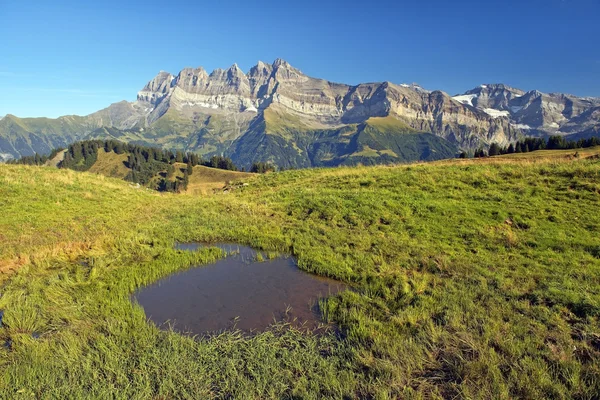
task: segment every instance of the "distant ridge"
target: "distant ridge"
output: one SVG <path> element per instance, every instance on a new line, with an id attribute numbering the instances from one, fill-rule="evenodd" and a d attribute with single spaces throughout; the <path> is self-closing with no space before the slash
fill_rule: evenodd
<path id="1" fill-rule="evenodd" d="M 485 84 L 453 97 L 441 91 L 429 91 L 415 84 L 369 83 L 351 86 L 310 77 L 280 58 L 271 64 L 259 62 L 246 73 L 235 64 L 226 69 L 216 69 L 209 73 L 201 67 L 184 69 L 177 74 L 161 71 L 141 89 L 135 102 L 120 102 L 87 116 L 67 116 L 56 119 L 20 118 L 9 115 L 0 121 L 0 160 L 37 153 L 49 153 L 52 149 L 83 139 L 115 139 L 199 154 L 203 156 L 220 155 L 230 156 L 237 165 L 247 167 L 256 162 L 270 162 L 285 168 L 363 164 L 374 164 L 450 158 L 460 151 L 487 147 L 494 142 L 504 146 L 524 136 L 541 136 L 556 135 L 586 137 L 597 135 L 600 128 L 600 99 L 520 90 L 503 84 Z"/>

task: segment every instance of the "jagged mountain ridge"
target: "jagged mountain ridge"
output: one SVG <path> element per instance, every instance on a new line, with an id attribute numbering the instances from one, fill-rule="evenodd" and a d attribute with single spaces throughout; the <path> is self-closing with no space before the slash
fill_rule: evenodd
<path id="1" fill-rule="evenodd" d="M 514 127 L 523 130 L 526 135 L 534 136 L 582 134 L 588 131 L 597 133 L 600 126 L 600 116 L 593 110 L 598 110 L 600 106 L 600 98 L 583 98 L 567 94 L 557 93 L 545 93 L 535 90 L 526 92 L 503 84 L 485 84 L 454 97 L 455 100 L 483 111 L 495 118 L 507 118 Z"/>
<path id="2" fill-rule="evenodd" d="M 579 134 L 578 126 L 594 131 L 598 113 L 589 111 L 598 99 L 583 99 L 565 95 L 548 95 L 523 91 L 502 85 L 484 85 L 455 98 L 441 91 L 427 91 L 416 85 L 398 85 L 388 82 L 344 85 L 310 77 L 279 58 L 272 65 L 260 62 L 246 74 L 235 64 L 226 70 L 217 69 L 210 73 L 201 68 L 186 68 L 176 75 L 162 71 L 139 92 L 135 102 L 121 102 L 86 117 L 61 117 L 55 120 L 24 119 L 8 116 L 0 121 L 0 153 L 13 156 L 28 155 L 35 151 L 47 152 L 50 148 L 84 138 L 112 138 L 144 144 L 196 152 L 203 155 L 222 154 L 230 156 L 243 166 L 255 161 L 271 161 L 285 167 L 301 167 L 362 163 L 379 163 L 450 157 L 459 149 L 472 149 L 495 142 L 505 145 L 525 134 L 541 135 L 554 132 L 546 127 L 558 118 L 549 112 L 559 108 L 566 122 L 561 119 L 562 126 L 569 129 L 565 134 Z M 547 112 L 535 121 L 535 107 Z"/>

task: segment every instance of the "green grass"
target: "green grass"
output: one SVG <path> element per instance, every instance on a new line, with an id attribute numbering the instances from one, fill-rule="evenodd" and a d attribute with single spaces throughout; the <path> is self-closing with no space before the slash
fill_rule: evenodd
<path id="1" fill-rule="evenodd" d="M 4 313 L 0 339 L 11 345 L 0 349 L 0 398 L 495 398 L 598 398 L 600 384 L 600 161 L 580 159 L 571 161 L 503 162 L 300 170 L 263 175 L 231 193 L 204 197 L 155 193 L 112 179 L 67 170 L 0 165 L 0 203 L 5 216 L 0 222 L 0 267 L 17 271 L 3 275 L 0 306 Z M 213 248 L 190 253 L 173 250 L 174 241 L 237 241 L 273 252 L 292 252 L 304 270 L 346 281 L 355 289 L 319 302 L 325 318 L 339 325 L 339 334 L 312 335 L 280 325 L 250 338 L 235 331 L 194 339 L 160 330 L 147 322 L 143 310 L 130 302 L 130 294 L 137 288 L 192 265 L 206 264 L 224 255 Z"/>
<path id="2" fill-rule="evenodd" d="M 372 117 L 367 120 L 366 124 L 375 128 L 381 132 L 400 133 L 413 133 L 417 132 L 417 131 L 398 119 L 392 116 L 385 117 Z"/>
<path id="3" fill-rule="evenodd" d="M 502 158 L 528 159 L 547 158 L 583 158 L 598 155 L 600 152 L 600 146 L 593 147 L 585 148 L 562 150 L 540 150 L 532 152 L 507 154 L 498 157 Z"/>
<path id="4" fill-rule="evenodd" d="M 128 159 L 128 155 L 124 153 L 122 154 L 117 154 L 111 151 L 107 152 L 102 148 L 98 150 L 98 156 L 96 162 L 91 167 L 88 172 L 116 178 L 124 179 L 129 174 L 130 170 L 125 164 Z"/>
<path id="5" fill-rule="evenodd" d="M 361 151 L 357 152 L 354 153 L 349 156 L 354 157 L 376 157 L 380 156 L 380 153 L 385 153 L 386 154 L 393 153 L 390 155 L 394 156 L 396 154 L 390 150 L 386 150 L 379 152 L 376 150 L 372 149 L 367 145 L 365 145 Z"/>

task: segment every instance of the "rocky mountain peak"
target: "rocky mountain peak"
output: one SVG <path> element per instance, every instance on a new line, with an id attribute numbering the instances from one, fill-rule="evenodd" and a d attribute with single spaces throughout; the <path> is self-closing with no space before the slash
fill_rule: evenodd
<path id="1" fill-rule="evenodd" d="M 432 92 L 423 88 L 417 83 L 411 83 L 411 84 L 403 83 L 399 85 L 400 87 L 405 88 L 411 89 L 415 91 L 420 93 L 427 94 Z"/>
<path id="2" fill-rule="evenodd" d="M 173 79 L 173 75 L 168 72 L 164 71 L 160 71 L 155 77 L 144 86 L 143 91 L 155 91 L 164 90 L 165 87 L 170 86 Z"/>
<path id="3" fill-rule="evenodd" d="M 271 70 L 272 69 L 272 65 L 259 60 L 256 65 L 255 67 L 259 69 L 267 69 Z"/>
<path id="4" fill-rule="evenodd" d="M 225 74 L 225 70 L 221 68 L 215 68 L 209 75 L 209 76 L 211 79 L 221 77 Z"/>
<path id="5" fill-rule="evenodd" d="M 284 67 L 291 67 L 291 65 L 286 61 L 281 58 L 276 58 L 272 65 L 273 68 Z"/>
<path id="6" fill-rule="evenodd" d="M 266 95 L 268 82 L 273 72 L 273 65 L 265 63 L 261 61 L 258 61 L 257 65 L 251 68 L 247 75 L 249 82 L 252 96 L 256 98 L 260 98 Z"/>
<path id="7" fill-rule="evenodd" d="M 298 83 L 306 80 L 308 78 L 300 70 L 292 66 L 287 62 L 279 58 L 275 60 L 272 66 L 273 68 L 273 72 L 272 74 L 275 79 L 280 82 L 285 81 L 293 82 L 294 83 Z"/>
<path id="8" fill-rule="evenodd" d="M 500 83 L 492 83 L 490 84 L 483 84 L 473 89 L 467 91 L 464 95 L 476 95 L 480 96 L 489 97 L 501 96 L 505 98 L 511 98 L 521 96 L 526 93 L 523 90 L 511 87 L 507 85 Z"/>
<path id="9" fill-rule="evenodd" d="M 161 101 L 169 92 L 175 83 L 175 77 L 167 71 L 160 71 L 155 78 L 148 82 L 138 94 L 137 99 L 140 101 L 155 104 Z"/>
<path id="10" fill-rule="evenodd" d="M 246 74 L 241 70 L 237 64 L 238 63 L 236 63 L 226 70 L 228 79 L 246 79 Z"/>
<path id="11" fill-rule="evenodd" d="M 543 93 L 537 90 L 533 90 L 527 93 L 528 94 L 532 97 L 542 97 L 543 95 Z"/>
<path id="12" fill-rule="evenodd" d="M 261 61 L 258 61 L 257 65 L 253 66 L 248 73 L 248 77 L 269 76 L 270 76 L 273 70 L 273 66 L 270 64 L 265 63 Z"/>
<path id="13" fill-rule="evenodd" d="M 197 68 L 184 68 L 178 75 L 176 79 L 176 86 L 184 91 L 192 93 L 197 92 L 202 90 L 206 87 L 209 77 L 208 73 L 207 73 L 202 66 Z"/>
<path id="14" fill-rule="evenodd" d="M 485 84 L 452 98 L 460 103 L 474 107 L 486 113 L 495 119 L 502 117 L 508 118 L 512 126 L 522 130 L 526 133 L 540 135 L 566 132 L 568 122 L 592 107 L 596 104 L 586 99 L 560 93 L 544 93 L 538 90 L 525 91 L 502 84 Z"/>

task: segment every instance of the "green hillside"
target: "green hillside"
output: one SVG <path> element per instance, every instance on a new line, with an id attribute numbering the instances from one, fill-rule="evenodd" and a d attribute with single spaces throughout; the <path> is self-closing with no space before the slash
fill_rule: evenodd
<path id="1" fill-rule="evenodd" d="M 0 161 L 36 154 L 49 154 L 53 148 L 64 147 L 79 140 L 117 140 L 137 145 L 162 148 L 168 150 L 194 153 L 207 158 L 224 155 L 231 158 L 236 165 L 249 169 L 254 162 L 269 162 L 283 168 L 298 168 L 363 164 L 367 165 L 436 160 L 453 157 L 459 152 L 455 145 L 435 135 L 416 131 L 394 117 L 372 118 L 361 124 L 348 124 L 333 128 L 326 128 L 285 111 L 272 107 L 257 115 L 206 115 L 199 113 L 188 115 L 181 111 L 170 109 L 159 118 L 145 126 L 140 120 L 131 129 L 119 129 L 111 125 L 113 113 L 121 116 L 130 114 L 129 103 L 117 103 L 102 111 L 85 117 L 68 116 L 56 119 L 40 118 L 21 119 L 10 115 L 0 121 Z"/>
<path id="2" fill-rule="evenodd" d="M 292 116 L 277 113 L 272 110 L 266 110 L 264 118 L 253 122 L 247 133 L 235 142 L 227 153 L 238 165 L 246 166 L 258 161 L 266 161 L 285 168 L 299 168 L 362 164 L 369 165 L 400 163 L 419 161 L 429 161 L 455 157 L 458 151 L 457 147 L 444 139 L 431 134 L 415 131 L 394 117 L 372 118 L 363 124 L 346 125 L 336 129 L 322 129 L 304 124 L 301 120 Z"/>
<path id="3" fill-rule="evenodd" d="M 0 120 L 0 152 L 5 156 L 0 156 L 0 161 L 4 161 L 10 158 L 17 158 L 23 155 L 32 155 L 36 153 L 44 154 L 48 154 L 55 148 L 64 147 L 80 138 L 90 130 L 84 122 L 82 117 L 73 116 L 63 117 L 59 119 L 39 118 L 19 118 L 12 115 L 8 115 Z"/>
<path id="4" fill-rule="evenodd" d="M 600 391 L 600 159 L 588 158 L 529 159 L 494 157 L 417 165 L 307 169 L 259 175 L 246 186 L 210 196 L 178 195 L 145 190 L 123 181 L 91 173 L 45 167 L 0 164 L 0 201 L 4 216 L 0 221 L 0 264 L 2 324 L 0 328 L 0 398 L 256 398 L 370 398 L 595 399 Z M 207 264 L 223 255 L 216 248 L 187 252 L 174 250 L 175 241 L 229 241 L 296 255 L 301 269 L 345 281 L 354 288 L 319 303 L 324 318 L 337 324 L 338 330 L 314 335 L 279 324 L 264 332 L 249 336 L 230 331 L 195 339 L 156 328 L 129 298 L 134 289 L 196 264 Z M 365 151 L 382 152 L 371 143 Z"/>
<path id="5" fill-rule="evenodd" d="M 73 143 L 65 149 L 56 149 L 48 156 L 38 154 L 9 161 L 10 164 L 35 165 L 51 166 L 63 169 L 70 169 L 78 171 L 86 171 L 110 177 L 123 179 L 139 186 L 160 191 L 181 192 L 205 193 L 222 188 L 230 181 L 246 178 L 250 178 L 252 174 L 237 171 L 237 168 L 230 159 L 218 156 L 214 156 L 207 160 L 203 160 L 197 154 L 169 151 L 154 147 L 148 147 L 109 139 L 107 140 L 89 140 Z M 115 136 L 114 128 L 101 128 L 102 132 Z"/>

